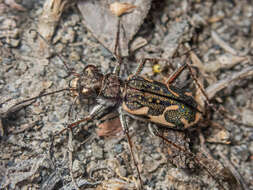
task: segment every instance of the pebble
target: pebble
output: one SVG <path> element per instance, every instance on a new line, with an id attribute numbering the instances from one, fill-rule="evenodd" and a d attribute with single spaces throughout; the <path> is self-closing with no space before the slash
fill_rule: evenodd
<path id="1" fill-rule="evenodd" d="M 16 21 L 13 19 L 9 19 L 11 18 L 7 19 L 4 19 L 4 20 L 1 25 L 2 28 L 8 29 L 12 29 L 17 27 Z"/>
<path id="2" fill-rule="evenodd" d="M 6 40 L 7 45 L 8 44 L 12 47 L 16 47 L 20 44 L 20 40 L 16 39 L 8 38 Z"/>
<path id="3" fill-rule="evenodd" d="M 115 153 L 119 154 L 123 151 L 123 147 L 122 144 L 115 144 L 114 148 L 115 152 Z"/>
<path id="4" fill-rule="evenodd" d="M 252 156 L 253 154 L 253 141 L 252 141 L 249 146 L 249 150 Z"/>
<path id="5" fill-rule="evenodd" d="M 119 174 L 123 177 L 125 177 L 127 173 L 126 169 L 123 167 L 119 167 L 118 170 Z"/>
<path id="6" fill-rule="evenodd" d="M 59 114 L 56 115 L 55 113 L 51 113 L 48 118 L 49 120 L 49 122 L 58 122 L 59 120 L 57 116 Z"/>
<path id="7" fill-rule="evenodd" d="M 235 146 L 231 148 L 231 155 L 233 155 L 238 159 L 238 163 L 240 159 L 240 163 L 242 161 L 246 161 L 249 157 L 250 154 L 249 153 L 248 146 L 244 145 L 239 145 L 241 146 Z"/>
<path id="8" fill-rule="evenodd" d="M 1 63 L 4 65 L 11 65 L 12 63 L 12 59 L 8 58 L 2 58 Z"/>
<path id="9" fill-rule="evenodd" d="M 244 107 L 246 105 L 246 101 L 247 101 L 244 94 L 240 94 L 236 96 L 236 101 L 238 106 L 240 106 Z"/>
<path id="10" fill-rule="evenodd" d="M 69 56 L 70 60 L 73 61 L 79 61 L 81 57 L 80 56 L 78 52 L 76 51 L 72 51 Z"/>
<path id="11" fill-rule="evenodd" d="M 80 161 L 76 159 L 77 160 L 74 160 L 72 167 L 73 172 L 75 172 L 79 170 L 81 165 Z"/>
<path id="12" fill-rule="evenodd" d="M 33 8 L 36 1 L 34 0 L 24 0 L 26 1 L 22 1 L 22 5 L 26 8 L 28 9 L 32 9 Z"/>
<path id="13" fill-rule="evenodd" d="M 157 153 L 153 153 L 152 156 L 152 158 L 156 160 L 160 160 L 161 159 L 161 155 Z"/>
<path id="14" fill-rule="evenodd" d="M 71 17 L 71 22 L 69 23 L 73 26 L 75 26 L 79 21 L 80 23 L 80 19 L 79 15 L 75 14 L 74 13 Z"/>
<path id="15" fill-rule="evenodd" d="M 62 39 L 61 38 L 62 43 L 66 44 L 67 43 L 73 43 L 75 39 L 75 32 L 72 28 L 68 28 L 67 32 Z"/>
<path id="16" fill-rule="evenodd" d="M 66 78 L 68 75 L 67 71 L 63 69 L 58 69 L 57 73 L 56 73 L 58 77 L 62 78 Z"/>
<path id="17" fill-rule="evenodd" d="M 32 107 L 32 110 L 34 114 L 39 114 L 43 112 L 43 110 L 39 107 L 36 106 Z"/>
<path id="18" fill-rule="evenodd" d="M 253 126 L 253 111 L 248 109 L 244 109 L 242 112 L 242 122 L 247 124 Z"/>
<path id="19" fill-rule="evenodd" d="M 96 144 L 94 143 L 93 142 L 92 147 L 93 159 L 95 160 L 99 159 L 103 159 L 103 149 Z"/>
<path id="20" fill-rule="evenodd" d="M 56 49 L 57 53 L 61 53 L 63 50 L 65 46 L 61 43 L 57 43 L 55 46 L 55 51 Z"/>
<path id="21" fill-rule="evenodd" d="M 52 81 L 43 81 L 42 84 L 43 88 L 46 89 L 52 86 Z"/>

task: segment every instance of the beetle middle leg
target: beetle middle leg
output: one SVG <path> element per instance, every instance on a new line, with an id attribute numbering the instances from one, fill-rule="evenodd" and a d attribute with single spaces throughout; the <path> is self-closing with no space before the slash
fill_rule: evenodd
<path id="1" fill-rule="evenodd" d="M 128 141 L 129 147 L 134 164 L 137 170 L 139 181 L 140 179 L 140 186 L 142 187 L 143 185 L 141 177 L 139 168 L 136 160 L 134 156 L 133 150 L 133 146 L 129 133 L 129 131 L 126 120 L 126 114 L 124 114 L 124 112 L 121 107 L 119 108 L 120 118 L 121 124 L 124 132 L 126 136 Z"/>

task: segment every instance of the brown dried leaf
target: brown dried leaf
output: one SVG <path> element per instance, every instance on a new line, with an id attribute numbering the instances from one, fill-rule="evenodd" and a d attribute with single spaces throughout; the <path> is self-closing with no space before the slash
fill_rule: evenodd
<path id="1" fill-rule="evenodd" d="M 93 34 L 98 41 L 103 44 L 106 48 L 112 52 L 114 52 L 114 49 L 117 29 L 118 17 L 112 14 L 108 6 L 116 1 L 112 0 L 104 1 L 82 0 L 79 0 L 78 3 L 78 7 L 83 17 L 83 21 L 85 25 Z M 121 29 L 120 33 L 119 46 L 122 56 L 128 56 L 128 50 L 129 52 L 128 45 L 129 43 L 137 32 L 142 24 L 150 8 L 151 4 L 151 0 L 127 0 L 124 2 L 136 6 L 136 8 L 129 14 L 122 16 L 121 21 Z"/>
<path id="2" fill-rule="evenodd" d="M 122 128 L 120 120 L 117 112 L 113 112 L 105 116 L 101 119 L 99 125 L 98 123 L 98 128 L 100 128 L 96 131 L 98 136 L 108 137 L 110 136 L 114 136 L 118 134 L 118 133 L 122 131 Z"/>
<path id="3" fill-rule="evenodd" d="M 228 131 L 218 123 L 211 121 L 211 123 L 212 127 L 209 127 L 207 130 L 209 134 L 207 138 L 206 139 L 207 142 L 213 143 L 217 143 L 230 144 L 230 135 L 229 131 Z"/>
<path id="4" fill-rule="evenodd" d="M 135 8 L 137 7 L 133 5 L 128 3 L 124 3 L 114 2 L 116 3 L 112 3 L 110 6 L 110 11 L 117 16 L 120 16 L 126 13 L 128 13 L 132 11 L 134 7 Z"/>

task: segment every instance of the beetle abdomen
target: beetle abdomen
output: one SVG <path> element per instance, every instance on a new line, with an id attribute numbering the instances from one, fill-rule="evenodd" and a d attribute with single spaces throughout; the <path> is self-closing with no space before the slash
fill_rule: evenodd
<path id="1" fill-rule="evenodd" d="M 139 76 L 132 78 L 127 84 L 125 91 L 125 96 L 123 102 L 123 109 L 129 113 L 135 116 L 140 116 L 144 115 L 148 116 L 148 120 L 155 123 L 172 128 L 182 130 L 191 126 L 196 123 L 199 119 L 201 115 L 197 107 L 198 106 L 194 99 L 190 96 L 185 94 L 183 90 L 173 87 L 173 86 L 168 88 L 165 84 L 155 81 L 151 81 Z"/>

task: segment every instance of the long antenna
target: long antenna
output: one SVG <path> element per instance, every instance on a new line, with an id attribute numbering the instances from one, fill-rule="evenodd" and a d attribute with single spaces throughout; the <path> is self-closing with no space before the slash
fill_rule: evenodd
<path id="1" fill-rule="evenodd" d="M 38 99 L 39 98 L 49 95 L 58 93 L 63 91 L 67 91 L 71 90 L 68 88 L 64 88 L 66 89 L 62 89 L 46 93 L 42 93 L 37 96 L 24 100 L 15 104 L 15 106 L 20 105 L 18 104 L 23 104 L 23 103 Z"/>
<path id="2" fill-rule="evenodd" d="M 35 29 L 31 29 L 30 28 L 29 33 L 34 32 L 50 47 L 56 55 L 61 61 L 64 65 L 69 75 L 71 75 L 75 73 L 74 70 L 74 68 L 70 68 L 67 64 L 67 63 L 63 57 L 59 54 L 57 52 L 55 48 L 36 30 Z"/>

